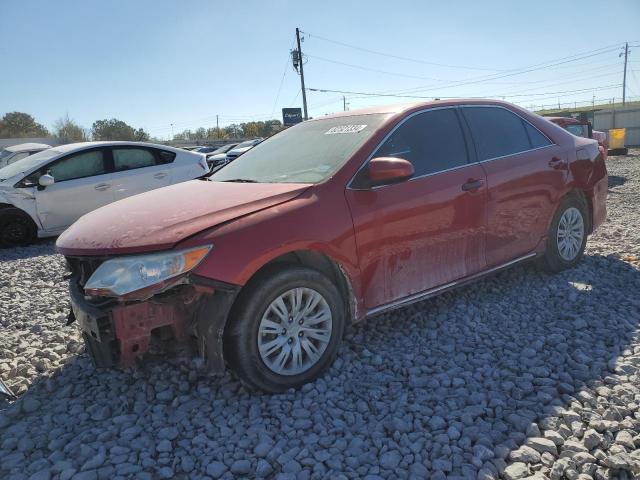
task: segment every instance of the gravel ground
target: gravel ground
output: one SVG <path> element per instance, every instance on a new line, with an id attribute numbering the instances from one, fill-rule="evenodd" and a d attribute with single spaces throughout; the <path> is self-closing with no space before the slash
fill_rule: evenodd
<path id="1" fill-rule="evenodd" d="M 336 362 L 328 374 L 300 391 L 271 396 L 248 393 L 233 376 L 213 377 L 204 373 L 196 359 L 175 354 L 167 360 L 151 357 L 140 369 L 96 371 L 90 362 L 74 325 L 66 327 L 67 296 L 62 257 L 53 253 L 53 242 L 0 252 L 0 374 L 21 396 L 16 402 L 0 401 L 0 478 L 72 479 L 265 477 L 272 478 L 482 478 L 620 479 L 640 478 L 640 262 L 640 150 L 630 157 L 610 157 L 609 221 L 589 240 L 585 259 L 578 268 L 551 277 L 531 265 L 519 266 L 464 288 L 375 319 L 349 330 Z"/>

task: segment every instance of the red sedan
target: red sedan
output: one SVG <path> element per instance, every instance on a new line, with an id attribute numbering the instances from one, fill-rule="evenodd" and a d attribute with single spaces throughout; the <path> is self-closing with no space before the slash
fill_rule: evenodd
<path id="1" fill-rule="evenodd" d="M 561 128 L 512 104 L 495 101 L 461 100 L 381 107 L 309 120 L 271 137 L 210 177 L 164 188 L 122 200 L 86 215 L 60 236 L 56 248 L 67 258 L 72 274 L 70 285 L 72 309 L 97 366 L 132 365 L 156 338 L 193 339 L 212 370 L 221 372 L 227 364 L 247 385 L 270 392 L 295 388 L 316 378 L 333 363 L 346 325 L 415 302 L 516 263 L 537 258 L 551 272 L 573 267 L 582 257 L 588 236 L 606 216 L 607 172 L 596 141 L 573 136 Z"/>

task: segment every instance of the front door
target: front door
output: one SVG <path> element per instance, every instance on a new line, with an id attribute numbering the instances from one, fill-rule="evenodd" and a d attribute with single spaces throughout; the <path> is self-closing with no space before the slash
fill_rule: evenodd
<path id="1" fill-rule="evenodd" d="M 371 309 L 479 272 L 484 268 L 484 230 L 486 215 L 486 182 L 482 168 L 471 160 L 456 108 L 445 108 L 428 111 L 412 116 L 398 127 L 382 144 L 373 157 L 400 157 L 414 164 L 415 174 L 410 180 L 390 185 L 363 189 L 353 186 L 346 191 L 347 200 L 352 214 L 367 308 Z"/>
<path id="2" fill-rule="evenodd" d="M 43 169 L 42 173 L 48 173 L 54 177 L 55 183 L 45 188 L 39 187 L 35 192 L 37 213 L 44 231 L 48 233 L 58 233 L 64 230 L 81 216 L 104 205 L 111 203 L 114 199 L 110 174 L 104 148 L 97 148 L 83 151 L 63 157 L 53 162 Z"/>

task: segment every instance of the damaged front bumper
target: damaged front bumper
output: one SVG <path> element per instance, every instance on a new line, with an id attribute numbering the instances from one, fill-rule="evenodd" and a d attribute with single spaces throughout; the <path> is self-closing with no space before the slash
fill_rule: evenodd
<path id="1" fill-rule="evenodd" d="M 77 321 L 88 350 L 97 367 L 132 367 L 149 349 L 153 332 L 161 329 L 170 331 L 175 341 L 181 342 L 193 337 L 197 338 L 198 351 L 213 372 L 224 372 L 223 343 L 223 334 L 229 312 L 239 290 L 237 286 L 211 280 L 191 274 L 180 284 L 144 301 L 120 302 L 116 299 L 102 299 L 100 304 L 85 296 L 77 276 L 71 276 L 70 283 L 71 315 Z"/>

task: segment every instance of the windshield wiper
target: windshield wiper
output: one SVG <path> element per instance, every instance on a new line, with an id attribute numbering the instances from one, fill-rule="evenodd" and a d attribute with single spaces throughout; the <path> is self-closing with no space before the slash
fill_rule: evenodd
<path id="1" fill-rule="evenodd" d="M 236 178 L 236 179 L 223 180 L 222 182 L 226 182 L 245 183 L 259 183 L 258 181 L 251 179 Z"/>

